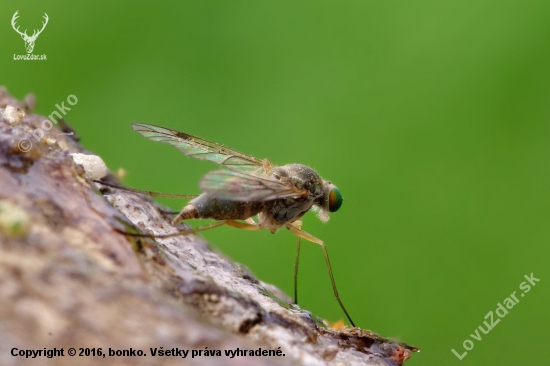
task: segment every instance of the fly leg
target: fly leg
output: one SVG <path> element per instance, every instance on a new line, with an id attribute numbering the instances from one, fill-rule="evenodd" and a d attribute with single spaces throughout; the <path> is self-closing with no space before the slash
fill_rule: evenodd
<path id="1" fill-rule="evenodd" d="M 142 194 L 152 197 L 157 197 L 180 198 L 190 198 L 192 199 L 198 197 L 198 195 L 184 195 L 168 193 L 157 192 L 142 190 L 135 189 L 126 187 L 123 187 L 105 182 L 98 180 L 93 180 L 93 182 L 97 183 L 113 188 L 131 192 L 135 193 Z M 163 214 L 168 215 L 175 215 L 179 214 L 179 211 L 166 211 L 161 209 L 157 209 Z"/>
<path id="2" fill-rule="evenodd" d="M 321 240 L 304 231 L 300 228 L 296 226 L 292 223 L 287 224 L 287 228 L 299 238 L 302 238 L 309 241 L 317 244 L 321 246 L 323 250 L 324 255 L 332 286 L 333 287 L 334 295 L 346 316 L 353 327 L 355 327 L 355 325 L 344 306 L 339 296 L 333 274 L 329 259 L 328 253 L 324 242 Z"/>
<path id="3" fill-rule="evenodd" d="M 136 193 L 143 194 L 152 197 L 157 197 L 180 198 L 190 198 L 192 199 L 198 197 L 198 195 L 186 195 L 167 193 L 157 192 L 151 191 L 141 190 L 125 187 L 120 186 L 102 181 L 98 180 L 93 180 L 93 182 L 97 183 L 113 188 L 131 192 Z"/>
<path id="4" fill-rule="evenodd" d="M 273 167 L 271 163 L 268 159 L 264 159 L 263 161 L 262 159 L 262 167 L 264 171 L 264 173 L 268 176 L 270 176 L 272 172 L 272 169 Z"/>
<path id="5" fill-rule="evenodd" d="M 146 234 L 128 233 L 124 231 L 116 229 L 114 230 L 122 234 L 131 236 L 135 237 L 154 238 L 161 239 L 189 235 L 198 232 L 221 226 L 227 223 L 224 221 L 218 221 L 211 224 L 195 228 L 188 229 L 179 231 L 175 233 L 167 234 Z"/>
<path id="6" fill-rule="evenodd" d="M 296 252 L 294 268 L 294 300 L 295 304 L 298 304 L 298 298 L 297 283 L 298 269 L 299 257 L 301 241 L 301 237 L 297 235 L 297 241 Z"/>
<path id="7" fill-rule="evenodd" d="M 166 210 L 158 209 L 159 212 L 166 215 L 176 215 L 180 213 L 180 211 Z"/>
<path id="8" fill-rule="evenodd" d="M 250 223 L 247 219 L 247 222 L 242 222 L 234 220 L 227 220 L 223 223 L 229 226 L 241 229 L 255 231 L 262 230 L 263 228 L 259 225 L 255 223 Z"/>
<path id="9" fill-rule="evenodd" d="M 301 237 L 297 235 L 297 242 L 295 259 L 294 268 L 294 300 L 295 304 L 298 304 L 298 300 L 297 281 L 298 272 L 299 258 L 301 241 Z M 301 229 L 302 225 L 302 221 L 295 221 L 291 224 L 296 228 Z"/>
<path id="10" fill-rule="evenodd" d="M 188 235 L 220 226 L 225 225 L 247 230 L 252 230 L 256 231 L 262 229 L 262 227 L 256 224 L 252 224 L 247 222 L 241 222 L 233 220 L 225 220 L 221 221 L 217 221 L 211 224 L 195 228 L 188 229 L 179 231 L 175 233 L 167 234 L 143 234 L 129 233 L 116 229 L 114 230 L 122 234 L 131 236 L 135 237 L 156 238 L 161 239 Z"/>

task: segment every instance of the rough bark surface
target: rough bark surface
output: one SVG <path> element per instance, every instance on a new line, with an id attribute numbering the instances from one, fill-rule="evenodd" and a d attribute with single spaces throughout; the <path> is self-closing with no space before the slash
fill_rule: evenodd
<path id="1" fill-rule="evenodd" d="M 74 162 L 71 153 L 88 153 L 79 145 L 76 136 L 62 135 L 69 128 L 42 130 L 44 136 L 37 141 L 30 133 L 40 128 L 46 117 L 30 114 L 34 98 L 21 102 L 11 97 L 4 88 L 0 88 L 0 299 L 0 365 L 40 364 L 45 365 L 101 364 L 122 365 L 215 365 L 401 365 L 416 348 L 385 339 L 369 331 L 356 328 L 337 330 L 327 326 L 309 313 L 292 304 L 290 299 L 278 289 L 258 280 L 244 268 L 211 249 L 199 236 L 191 235 L 159 239 L 138 238 L 120 233 L 169 234 L 185 228 L 171 226 L 169 217 L 161 211 L 156 203 L 146 196 L 103 186 L 87 179 L 83 167 Z M 39 350 L 64 349 L 64 356 L 34 360 L 11 354 L 20 350 Z M 147 356 L 109 357 L 109 350 L 142 350 Z M 188 356 L 152 356 L 153 350 L 189 350 Z M 78 357 L 81 348 L 101 348 L 106 360 L 101 356 Z M 27 113 L 20 121 L 3 114 L 8 105 Z M 259 350 L 280 350 L 280 356 L 250 356 L 249 351 Z M 225 350 L 247 350 L 247 356 L 225 357 Z M 220 350 L 221 356 L 204 356 L 205 351 Z M 69 356 L 67 350 L 76 348 L 77 356 Z M 112 175 L 105 180 L 117 183 Z"/>

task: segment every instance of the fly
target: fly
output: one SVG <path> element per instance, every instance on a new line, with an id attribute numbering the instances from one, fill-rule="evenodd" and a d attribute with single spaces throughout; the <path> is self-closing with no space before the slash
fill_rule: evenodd
<path id="1" fill-rule="evenodd" d="M 150 192 L 132 189 L 128 190 L 153 196 L 161 196 L 193 198 L 172 221 L 172 226 L 189 219 L 213 219 L 218 221 L 212 224 L 181 232 L 175 235 L 182 235 L 224 225 L 247 230 L 258 230 L 267 229 L 273 233 L 284 227 L 297 236 L 297 245 L 294 269 L 294 300 L 297 305 L 297 278 L 301 238 L 317 244 L 322 248 L 335 298 L 352 326 L 355 325 L 339 297 L 325 243 L 302 229 L 301 216 L 313 209 L 323 223 L 329 221 L 329 212 L 336 212 L 344 202 L 341 192 L 335 185 L 319 176 L 312 168 L 299 164 L 276 166 L 266 159 L 261 160 L 215 143 L 181 132 L 149 124 L 133 123 L 131 128 L 148 139 L 169 144 L 177 148 L 187 156 L 216 163 L 224 168 L 206 174 L 200 181 L 200 187 L 203 193 L 198 196 L 185 196 Z M 99 183 L 107 185 L 104 181 Z"/>

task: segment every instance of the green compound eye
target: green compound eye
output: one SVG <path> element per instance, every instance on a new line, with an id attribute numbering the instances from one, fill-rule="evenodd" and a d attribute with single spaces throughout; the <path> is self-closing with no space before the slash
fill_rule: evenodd
<path id="1" fill-rule="evenodd" d="M 343 202 L 343 198 L 341 193 L 339 189 L 335 187 L 330 190 L 329 195 L 329 210 L 330 212 L 334 212 L 338 210 L 341 206 Z"/>

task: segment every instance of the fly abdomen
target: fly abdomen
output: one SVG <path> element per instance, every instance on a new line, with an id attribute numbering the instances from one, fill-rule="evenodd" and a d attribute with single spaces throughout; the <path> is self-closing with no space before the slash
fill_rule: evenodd
<path id="1" fill-rule="evenodd" d="M 175 225 L 181 221 L 193 218 L 199 218 L 199 214 L 196 208 L 193 204 L 189 203 L 182 210 L 172 221 L 172 225 Z"/>
<path id="2" fill-rule="evenodd" d="M 270 204 L 271 206 L 271 202 L 242 202 L 218 199 L 209 193 L 203 193 L 198 197 L 190 201 L 188 205 L 184 207 L 182 211 L 178 216 L 183 220 L 189 218 L 199 218 L 221 220 L 244 220 L 256 215 Z M 182 218 L 184 214 L 186 217 Z"/>

